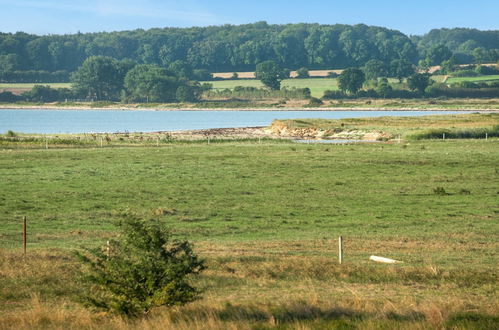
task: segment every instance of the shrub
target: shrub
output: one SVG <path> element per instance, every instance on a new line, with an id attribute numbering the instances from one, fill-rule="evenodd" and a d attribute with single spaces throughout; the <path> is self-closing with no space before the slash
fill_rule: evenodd
<path id="1" fill-rule="evenodd" d="M 312 97 L 307 105 L 309 107 L 317 107 L 323 105 L 323 101 L 317 98 L 313 97 Z"/>
<path id="2" fill-rule="evenodd" d="M 323 95 L 323 99 L 346 99 L 350 97 L 345 93 L 341 91 L 335 90 L 326 90 Z"/>
<path id="3" fill-rule="evenodd" d="M 461 81 L 451 85 L 452 88 L 479 88 L 479 85 L 473 82 L 469 81 Z"/>
<path id="4" fill-rule="evenodd" d="M 491 66 L 486 66 L 483 65 L 476 67 L 475 71 L 480 75 L 495 75 L 499 74 L 499 70 L 497 67 Z"/>
<path id="5" fill-rule="evenodd" d="M 473 70 L 460 70 L 458 71 L 452 72 L 451 75 L 453 77 L 475 77 L 480 75 L 475 71 Z"/>
<path id="6" fill-rule="evenodd" d="M 152 307 L 181 305 L 196 299 L 198 295 L 198 290 L 191 286 L 187 280 L 188 275 L 197 274 L 204 269 L 204 261 L 199 259 L 192 251 L 190 243 L 186 241 L 171 241 L 169 234 L 158 225 L 155 221 L 139 219 L 127 214 L 119 224 L 121 236 L 110 242 L 107 249 L 87 249 L 83 252 L 77 252 L 76 255 L 83 264 L 81 277 L 86 289 L 86 293 L 82 298 L 84 304 L 106 310 L 122 314 L 135 316 L 148 312 Z"/>
<path id="7" fill-rule="evenodd" d="M 22 95 L 27 101 L 36 102 L 52 102 L 56 101 L 60 99 L 59 91 L 47 85 L 35 85 L 31 90 L 23 93 Z"/>
<path id="8" fill-rule="evenodd" d="M 437 187 L 433 188 L 433 193 L 436 195 L 447 195 L 447 194 L 446 190 L 442 187 Z"/>
<path id="9" fill-rule="evenodd" d="M 456 129 L 452 130 L 446 129 L 431 129 L 415 133 L 409 136 L 410 139 L 420 140 L 425 139 L 442 139 L 445 133 L 445 137 L 449 139 L 483 139 L 487 136 L 488 137 L 499 137 L 499 124 L 489 128 L 478 128 Z"/>
<path id="10" fill-rule="evenodd" d="M 295 77 L 301 79 L 306 78 L 310 78 L 309 71 L 306 67 L 303 67 L 297 70 L 297 77 Z"/>
<path id="11" fill-rule="evenodd" d="M 20 96 L 16 95 L 9 91 L 3 91 L 5 92 L 0 92 L 0 102 L 16 102 L 21 100 L 22 99 Z"/>

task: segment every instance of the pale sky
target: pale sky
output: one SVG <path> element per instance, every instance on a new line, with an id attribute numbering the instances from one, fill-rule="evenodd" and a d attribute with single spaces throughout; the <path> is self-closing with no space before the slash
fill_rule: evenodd
<path id="1" fill-rule="evenodd" d="M 284 0 L 246 0 L 242 1 L 214 0 L 143 0 L 139 1 L 125 0 L 0 0 L 0 32 L 14 32 L 21 31 L 37 34 L 67 34 L 81 32 L 113 31 L 170 27 L 183 27 L 251 23 L 259 21 L 266 21 L 270 24 L 299 23 L 344 24 L 356 24 L 361 23 L 386 27 L 399 30 L 407 34 L 423 34 L 434 28 L 470 27 L 485 30 L 499 30 L 499 0 L 468 1 L 442 0 L 424 0 L 412 1 L 390 0 L 310 0 L 306 1 Z"/>

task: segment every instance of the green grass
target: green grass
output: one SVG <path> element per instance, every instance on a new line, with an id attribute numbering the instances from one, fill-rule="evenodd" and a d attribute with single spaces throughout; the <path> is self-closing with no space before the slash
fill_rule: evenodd
<path id="1" fill-rule="evenodd" d="M 71 87 L 71 83 L 0 83 L 0 89 L 31 89 L 36 85 L 42 85 L 47 86 L 47 85 L 53 88 L 69 88 Z"/>
<path id="2" fill-rule="evenodd" d="M 459 82 L 463 81 L 478 82 L 487 82 L 498 81 L 499 79 L 499 75 L 484 75 L 486 76 L 470 77 L 452 77 L 447 80 L 446 83 L 450 84 Z"/>
<path id="3" fill-rule="evenodd" d="M 387 237 L 429 238 L 436 233 L 466 233 L 466 223 L 480 231 L 490 227 L 491 223 L 479 220 L 494 215 L 496 194 L 494 180 L 498 176 L 493 167 L 497 164 L 496 142 L 417 143 L 405 149 L 400 145 L 323 146 L 238 144 L 212 145 L 172 145 L 168 147 L 95 149 L 29 150 L 1 151 L 1 175 L 4 180 L 0 198 L 2 247 L 16 247 L 19 218 L 25 215 L 30 219 L 31 247 L 73 247 L 75 242 L 93 242 L 92 235 L 102 236 L 113 229 L 112 221 L 120 211 L 129 208 L 145 215 L 152 215 L 157 208 L 173 208 L 177 210 L 172 226 L 177 234 L 203 241 L 304 240 L 333 237 L 341 233 L 352 236 Z M 443 197 L 433 195 L 433 187 L 442 186 L 452 195 Z M 462 189 L 472 191 L 471 195 L 459 194 Z M 467 153 L 466 160 L 461 159 L 463 152 Z M 73 232 L 82 231 L 82 235 Z"/>
<path id="4" fill-rule="evenodd" d="M 298 88 L 310 88 L 313 97 L 322 97 L 325 90 L 337 90 L 338 86 L 337 79 L 333 78 L 310 78 L 308 79 L 287 79 L 282 81 L 281 86 L 291 88 L 293 87 Z M 263 84 L 259 80 L 253 79 L 246 80 L 240 79 L 242 80 L 228 80 L 214 81 L 210 82 L 215 89 L 232 89 L 237 86 L 252 87 L 263 87 Z"/>
<path id="5" fill-rule="evenodd" d="M 14 146 L 0 146 L 0 276 L 0 328 L 143 328 L 174 327 L 182 329 L 251 328 L 311 328 L 356 327 L 376 329 L 465 327 L 472 328 L 492 328 L 497 322 L 497 278 L 499 219 L 498 191 L 499 171 L 499 139 L 482 140 L 416 141 L 398 144 L 316 145 L 249 141 L 218 144 L 175 144 L 105 148 L 88 148 L 30 149 L 29 143 L 21 149 Z M 73 277 L 78 266 L 68 252 L 82 246 L 103 245 L 115 232 L 114 223 L 123 211 L 132 212 L 159 221 L 171 229 L 176 237 L 189 238 L 208 263 L 208 269 L 195 283 L 204 290 L 203 299 L 186 307 L 158 310 L 143 320 L 123 320 L 87 312 L 73 302 L 80 289 Z M 28 218 L 28 256 L 24 259 L 19 255 L 21 222 L 23 215 Z M 372 254 L 395 258 L 405 262 L 395 266 L 372 264 L 367 259 Z M 340 234 L 345 238 L 345 265 L 339 266 L 336 261 L 337 238 Z"/>

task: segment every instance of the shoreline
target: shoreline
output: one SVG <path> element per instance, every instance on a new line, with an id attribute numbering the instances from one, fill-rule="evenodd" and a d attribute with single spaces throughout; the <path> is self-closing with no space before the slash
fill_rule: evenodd
<path id="1" fill-rule="evenodd" d="M 27 110 L 80 111 L 108 111 L 106 110 L 115 111 L 186 111 L 195 112 L 218 111 L 225 111 L 229 112 L 236 111 L 252 111 L 256 112 L 263 111 L 312 111 L 322 111 L 326 112 L 337 111 L 394 111 L 447 111 L 451 112 L 460 111 L 465 112 L 469 111 L 490 112 L 499 112 L 499 106 L 496 108 L 473 108 L 457 107 L 453 108 L 449 107 L 430 107 L 426 108 L 410 107 L 398 107 L 396 106 L 388 107 L 306 107 L 252 108 L 186 108 L 182 107 L 178 108 L 165 108 L 159 107 L 155 108 L 137 107 L 102 107 L 80 106 L 70 106 L 66 107 L 62 106 L 46 105 L 26 105 L 4 104 L 0 104 L 0 110 Z"/>

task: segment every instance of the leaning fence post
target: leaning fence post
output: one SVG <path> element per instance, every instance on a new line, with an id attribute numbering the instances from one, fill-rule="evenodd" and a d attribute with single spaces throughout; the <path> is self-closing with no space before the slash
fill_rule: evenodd
<path id="1" fill-rule="evenodd" d="M 339 260 L 339 264 L 342 264 L 343 260 L 343 237 L 341 236 L 340 235 L 338 241 L 338 245 L 339 251 L 338 249 Z"/>
<path id="2" fill-rule="evenodd" d="M 23 242 L 23 251 L 24 255 L 26 255 L 27 247 L 27 219 L 25 215 L 23 218 L 23 230 L 22 234 Z"/>

